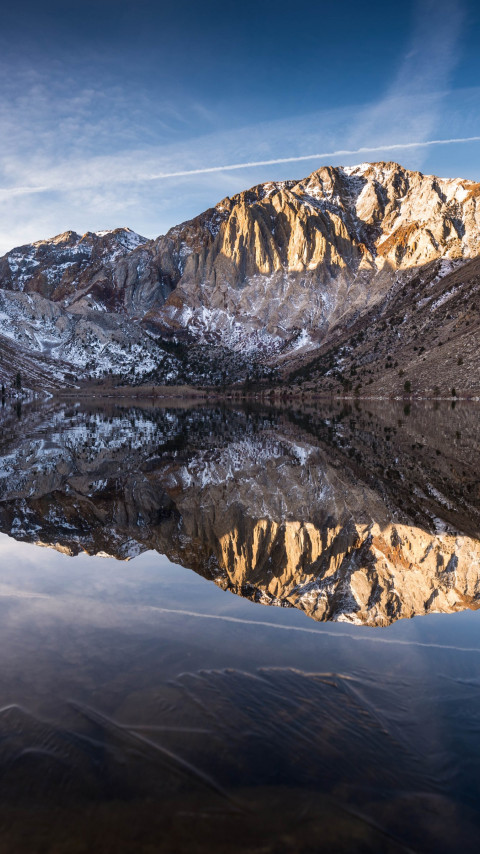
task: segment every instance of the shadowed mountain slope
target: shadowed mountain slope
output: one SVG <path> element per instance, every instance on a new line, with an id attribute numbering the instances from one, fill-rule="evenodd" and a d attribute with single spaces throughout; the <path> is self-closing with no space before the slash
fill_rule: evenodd
<path id="1" fill-rule="evenodd" d="M 425 365 L 416 374 L 421 393 L 437 385 L 433 363 L 444 364 L 467 349 L 476 358 L 478 321 L 475 299 L 478 272 L 474 262 L 480 251 L 480 185 L 464 179 L 442 179 L 407 170 L 395 163 L 376 163 L 346 168 L 322 167 L 303 180 L 267 183 L 221 201 L 218 205 L 151 242 L 126 229 L 81 236 L 71 232 L 10 251 L 0 261 L 0 336 L 16 343 L 20 360 L 31 351 L 58 363 L 58 385 L 64 384 L 66 375 L 102 377 L 110 372 L 127 382 L 222 384 L 248 379 L 284 378 L 313 359 L 328 357 L 326 365 L 311 367 L 301 376 L 324 394 L 349 381 L 358 359 L 365 368 L 361 386 L 371 380 L 376 394 L 392 390 L 391 376 L 380 365 L 388 350 L 404 374 L 418 367 L 409 347 L 414 338 L 424 337 Z M 469 390 L 468 373 L 447 372 L 445 379 Z M 446 343 L 453 345 L 438 353 L 434 330 L 441 323 Z M 0 360 L 2 376 L 8 377 L 8 362 Z"/>

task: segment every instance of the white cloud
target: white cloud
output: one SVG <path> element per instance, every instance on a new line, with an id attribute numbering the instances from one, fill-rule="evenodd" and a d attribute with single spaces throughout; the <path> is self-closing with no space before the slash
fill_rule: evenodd
<path id="1" fill-rule="evenodd" d="M 363 159 L 400 159 L 413 168 L 434 167 L 440 151 L 451 150 L 450 167 L 455 174 L 464 174 L 465 153 L 479 140 L 480 87 L 450 94 L 449 83 L 457 55 L 462 13 L 444 0 L 419 2 L 411 39 L 384 96 L 377 103 L 353 104 L 239 128 L 219 128 L 219 118 L 205 105 L 184 100 L 179 104 L 160 97 L 154 104 L 144 93 L 103 80 L 97 85 L 82 86 L 56 69 L 50 73 L 24 68 L 8 72 L 0 112 L 0 253 L 16 245 L 72 228 L 81 231 L 127 224 L 150 237 L 246 186 L 260 181 L 292 177 L 292 165 L 305 163 L 304 174 L 328 160 L 348 164 Z"/>

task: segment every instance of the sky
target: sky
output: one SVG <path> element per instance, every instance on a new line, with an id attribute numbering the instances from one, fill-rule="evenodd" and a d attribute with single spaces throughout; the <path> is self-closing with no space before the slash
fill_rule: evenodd
<path id="1" fill-rule="evenodd" d="M 279 1 L 183 0 L 84 0 L 76 5 L 57 0 L 0 0 L 0 252 L 71 229 L 81 233 L 125 226 L 152 238 L 231 195 L 260 182 L 304 177 L 324 164 L 345 165 L 374 160 L 395 160 L 410 168 L 444 176 L 480 179 L 480 4 L 475 0 L 413 0 L 401 3 L 307 0 Z"/>

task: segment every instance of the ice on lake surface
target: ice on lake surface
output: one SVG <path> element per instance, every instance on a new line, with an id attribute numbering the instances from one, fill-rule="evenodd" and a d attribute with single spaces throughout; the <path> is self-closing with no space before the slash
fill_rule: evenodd
<path id="1" fill-rule="evenodd" d="M 86 402 L 2 411 L 0 450 L 0 851 L 11 852 L 299 852 L 474 852 L 479 830 L 480 640 L 476 610 L 480 599 L 480 521 L 478 405 L 346 403 L 283 411 L 258 407 L 136 408 Z"/>

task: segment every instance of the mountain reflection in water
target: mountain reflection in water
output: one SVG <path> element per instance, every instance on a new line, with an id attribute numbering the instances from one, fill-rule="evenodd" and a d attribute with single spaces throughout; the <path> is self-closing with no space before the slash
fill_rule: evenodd
<path id="1" fill-rule="evenodd" d="M 79 405 L 3 412 L 0 465 L 0 531 L 0 604 L 0 852 L 162 852 L 305 854 L 316 852 L 470 852 L 477 851 L 480 736 L 477 609 L 479 576 L 478 406 L 379 404 L 372 403 L 284 411 L 219 407 L 188 409 Z M 407 621 L 400 618 L 442 611 L 433 618 Z M 290 609 L 265 609 L 254 602 Z"/>
<path id="2" fill-rule="evenodd" d="M 477 406 L 409 408 L 389 403 L 387 410 L 336 405 L 330 410 L 288 412 L 216 409 L 80 409 L 32 413 L 5 429 L 2 447 L 0 529 L 14 538 L 51 546 L 73 555 L 82 550 L 126 560 L 150 548 L 210 579 L 222 587 L 264 604 L 298 607 L 317 620 L 339 620 L 368 625 L 386 625 L 402 617 L 475 608 L 479 600 L 480 516 L 478 469 Z"/>

